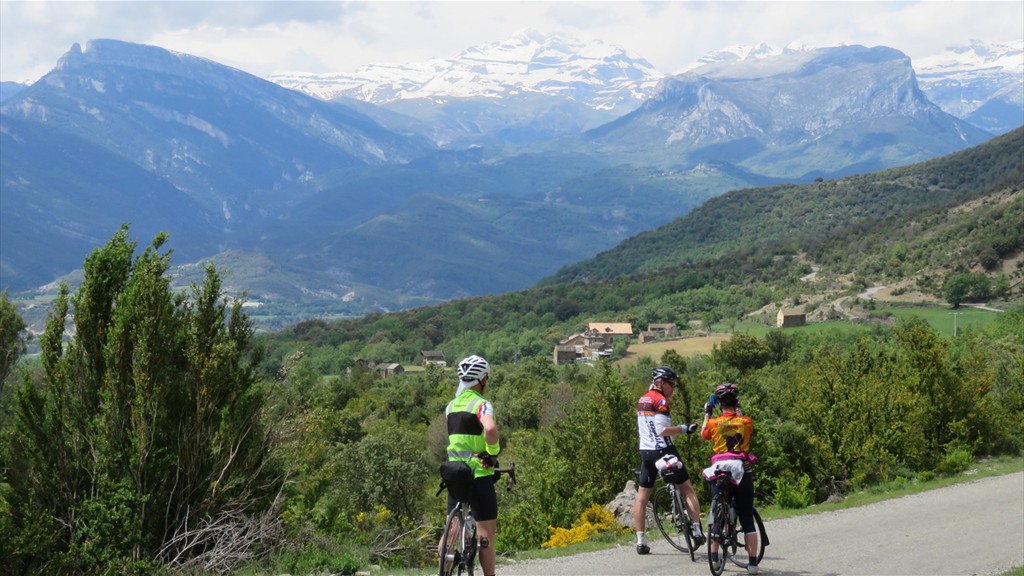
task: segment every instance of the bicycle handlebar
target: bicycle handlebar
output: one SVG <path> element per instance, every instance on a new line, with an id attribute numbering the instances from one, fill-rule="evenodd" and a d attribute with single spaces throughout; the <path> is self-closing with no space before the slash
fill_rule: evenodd
<path id="1" fill-rule="evenodd" d="M 507 474 L 509 478 L 508 479 L 506 487 L 507 491 L 511 491 L 513 485 L 517 483 L 515 472 L 516 468 L 514 461 L 508 468 L 495 468 L 494 470 L 496 474 Z"/>

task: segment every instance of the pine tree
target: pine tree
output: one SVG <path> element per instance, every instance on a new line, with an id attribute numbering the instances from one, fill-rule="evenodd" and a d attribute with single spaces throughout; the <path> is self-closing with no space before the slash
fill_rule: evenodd
<path id="1" fill-rule="evenodd" d="M 86 259 L 84 281 L 72 297 L 62 285 L 41 341 L 43 373 L 40 383 L 26 382 L 21 389 L 8 458 L 15 520 L 23 530 L 23 554 L 14 559 L 27 572 L 58 568 L 78 572 L 137 572 L 160 563 L 184 567 L 199 554 L 220 554 L 225 565 L 232 563 L 232 552 L 217 549 L 217 532 L 239 531 L 270 508 L 282 482 L 270 458 L 274 435 L 262 420 L 265 398 L 256 369 L 259 356 L 253 344 L 253 327 L 236 299 L 229 308 L 217 271 L 209 265 L 203 282 L 184 294 L 173 290 L 169 273 L 171 251 L 160 251 L 167 238 L 162 233 L 137 257 L 126 225 L 105 245 Z M 73 330 L 67 338 L 69 303 L 73 306 Z"/>

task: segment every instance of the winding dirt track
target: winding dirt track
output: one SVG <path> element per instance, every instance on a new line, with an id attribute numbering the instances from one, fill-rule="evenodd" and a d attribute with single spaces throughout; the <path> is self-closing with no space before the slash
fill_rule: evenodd
<path id="1" fill-rule="evenodd" d="M 765 522 L 771 540 L 761 564 L 761 573 L 774 576 L 891 575 L 999 575 L 1014 567 L 1024 566 L 1024 472 L 984 479 L 855 508 Z M 558 558 L 498 564 L 499 576 L 554 576 L 559 575 L 606 576 L 710 575 L 705 548 L 698 552 L 695 564 L 655 535 L 650 556 L 639 556 L 628 546 Z M 729 563 L 724 574 L 730 576 L 746 574 L 744 570 Z"/>

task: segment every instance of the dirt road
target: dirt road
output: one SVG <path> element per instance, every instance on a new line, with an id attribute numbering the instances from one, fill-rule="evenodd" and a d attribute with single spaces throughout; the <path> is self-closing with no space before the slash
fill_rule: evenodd
<path id="1" fill-rule="evenodd" d="M 761 565 L 761 574 L 787 576 L 846 575 L 999 575 L 1013 567 L 1024 565 L 1024 472 L 979 480 L 861 507 L 766 522 L 766 530 L 772 540 Z M 551 559 L 522 561 L 514 564 L 499 564 L 497 572 L 502 576 L 554 576 L 558 575 L 607 576 L 709 575 L 705 548 L 699 551 L 696 564 L 655 536 L 650 556 L 638 556 L 632 546 Z M 724 574 L 731 576 L 747 573 L 730 563 Z"/>

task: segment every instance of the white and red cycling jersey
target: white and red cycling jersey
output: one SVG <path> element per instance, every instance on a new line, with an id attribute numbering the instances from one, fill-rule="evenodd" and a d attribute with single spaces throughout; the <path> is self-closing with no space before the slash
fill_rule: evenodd
<path id="1" fill-rule="evenodd" d="M 643 451 L 648 450 L 662 450 L 673 445 L 672 437 L 662 436 L 666 427 L 671 426 L 671 418 L 668 400 L 660 390 L 652 389 L 638 399 L 637 416 L 639 439 L 639 449 Z"/>

